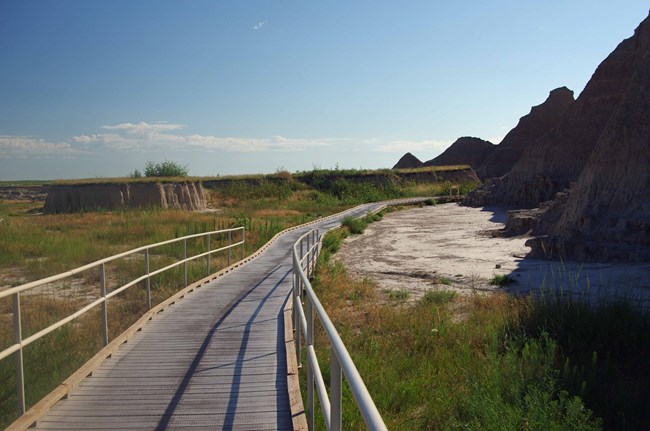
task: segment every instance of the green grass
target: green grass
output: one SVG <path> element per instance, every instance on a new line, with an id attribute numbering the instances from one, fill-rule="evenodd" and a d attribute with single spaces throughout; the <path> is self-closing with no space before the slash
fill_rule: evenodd
<path id="1" fill-rule="evenodd" d="M 435 206 L 436 204 L 436 200 L 432 198 L 429 198 L 423 201 L 424 205 L 431 206 Z"/>
<path id="2" fill-rule="evenodd" d="M 446 291 L 432 290 L 425 293 L 423 300 L 424 301 L 431 304 L 443 305 L 448 303 L 455 299 L 457 295 L 455 291 Z"/>
<path id="3" fill-rule="evenodd" d="M 633 301 L 604 302 L 599 306 L 571 299 L 567 296 L 548 294 L 538 299 L 533 297 L 517 298 L 505 294 L 461 296 L 451 291 L 430 291 L 412 305 L 400 307 L 384 301 L 372 281 L 352 279 L 341 263 L 333 264 L 322 258 L 313 285 L 345 343 L 389 429 L 420 430 L 643 430 L 650 421 L 650 394 L 647 390 L 650 372 L 647 362 L 650 352 L 650 316 L 634 307 Z M 350 392 L 344 382 L 344 429 L 366 429 L 354 405 Z M 327 342 L 321 329 L 317 327 L 315 344 L 325 381 L 329 378 Z M 393 291 L 389 299 L 403 299 L 400 291 Z M 316 429 L 324 429 L 320 422 Z"/>
<path id="4" fill-rule="evenodd" d="M 165 178 L 161 181 L 204 181 L 209 188 L 209 204 L 218 212 L 200 213 L 146 209 L 89 212 L 72 214 L 33 215 L 43 204 L 0 200 L 0 286 L 14 286 L 61 272 L 143 245 L 191 234 L 239 226 L 246 226 L 245 254 L 250 254 L 283 229 L 343 210 L 359 203 L 390 198 L 441 194 L 450 183 L 418 183 L 401 181 L 395 173 L 388 171 L 316 172 L 316 176 L 339 175 L 335 181 L 312 186 L 298 180 L 300 175 L 281 171 L 275 174 L 228 177 Z M 97 334 L 98 317 L 94 310 L 26 349 L 26 387 L 28 408 L 60 383 L 101 347 Z M 75 278 L 55 292 L 53 287 L 40 294 L 23 296 L 25 326 L 23 335 L 27 336 L 53 323 L 97 297 L 99 275 L 94 269 Z M 130 326 L 145 310 L 145 288 L 141 285 L 132 287 L 109 302 L 110 338 L 114 337 Z M 0 362 L 0 426 L 7 426 L 16 416 L 15 384 L 12 359 L 8 358 Z M 109 291 L 142 274 L 144 261 L 141 255 L 106 265 Z M 155 305 L 177 292 L 182 284 L 182 272 L 180 268 L 152 277 L 152 300 Z M 0 350 L 12 344 L 11 298 L 0 300 Z M 151 271 L 181 258 L 180 244 L 163 247 L 151 256 Z M 96 178 L 83 180 L 57 181 L 54 184 L 92 184 L 160 181 L 156 178 Z M 367 279 L 346 295 L 348 302 L 363 303 L 372 293 L 372 283 Z M 342 238 L 355 229 L 341 229 L 322 253 L 323 260 L 338 248 Z M 190 281 L 207 275 L 207 264 L 202 260 L 188 265 Z M 188 254 L 206 250 L 203 240 L 188 243 Z M 225 255 L 212 258 L 212 270 L 225 265 Z M 367 216 L 358 221 L 364 226 L 380 219 L 382 214 Z M 227 243 L 224 236 L 211 240 L 212 249 Z M 381 173 L 387 181 L 377 184 L 375 176 Z M 233 253 L 233 262 L 241 256 L 238 250 Z M 78 286 L 90 286 L 91 294 Z M 365 183 L 357 181 L 362 177 L 370 179 Z"/>
<path id="5" fill-rule="evenodd" d="M 392 300 L 400 301 L 404 301 L 408 299 L 410 296 L 410 292 L 407 290 L 390 290 L 388 293 L 389 298 Z"/>
<path id="6" fill-rule="evenodd" d="M 509 284 L 513 281 L 511 278 L 506 275 L 502 274 L 495 274 L 491 280 L 490 279 L 490 283 L 491 285 L 500 286 L 505 286 Z"/>

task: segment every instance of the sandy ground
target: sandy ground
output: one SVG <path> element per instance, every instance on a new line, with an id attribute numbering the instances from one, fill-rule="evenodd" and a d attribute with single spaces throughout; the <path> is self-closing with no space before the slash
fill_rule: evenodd
<path id="1" fill-rule="evenodd" d="M 650 305 L 650 264 L 628 264 L 561 262 L 525 258 L 529 249 L 524 244 L 528 237 L 500 238 L 492 234 L 503 227 L 506 219 L 506 211 L 498 208 L 469 208 L 451 204 L 446 204 L 399 211 L 385 215 L 382 221 L 371 224 L 363 234 L 349 237 L 334 258 L 344 263 L 353 275 L 376 280 L 383 290 L 408 290 L 414 300 L 430 289 L 455 290 L 461 293 L 488 292 L 503 288 L 513 293 L 535 292 L 547 295 L 569 294 L 598 299 L 622 296 Z M 493 286 L 489 282 L 496 274 L 508 275 L 513 281 L 506 287 Z"/>

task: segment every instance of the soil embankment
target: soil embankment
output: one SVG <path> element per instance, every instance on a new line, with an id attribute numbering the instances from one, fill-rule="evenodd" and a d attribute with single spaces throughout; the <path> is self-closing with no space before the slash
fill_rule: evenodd
<path id="1" fill-rule="evenodd" d="M 50 187 L 44 209 L 45 213 L 65 213 L 82 211 L 105 210 L 111 210 L 127 208 L 146 207 L 169 209 L 206 210 L 206 197 L 202 186 L 199 182 L 165 183 L 150 182 L 148 183 L 127 183 L 119 184 L 115 183 L 62 185 L 54 185 Z"/>

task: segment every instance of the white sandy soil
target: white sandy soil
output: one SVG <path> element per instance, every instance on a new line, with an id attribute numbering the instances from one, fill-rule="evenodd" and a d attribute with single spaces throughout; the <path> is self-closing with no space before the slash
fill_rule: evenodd
<path id="1" fill-rule="evenodd" d="M 514 293 L 534 292 L 548 295 L 569 294 L 598 299 L 605 297 L 631 296 L 634 300 L 650 304 L 650 264 L 590 263 L 564 262 L 530 259 L 525 257 L 529 250 L 524 244 L 528 237 L 501 238 L 491 234 L 503 227 L 506 219 L 506 210 L 497 208 L 471 208 L 450 204 L 404 210 L 387 214 L 382 221 L 371 224 L 363 234 L 349 237 L 334 258 L 344 263 L 353 275 L 370 278 L 378 282 L 382 289 L 410 291 L 414 300 L 430 289 L 456 290 L 462 293 L 493 291 L 502 288 Z M 488 282 L 497 274 L 507 275 L 514 281 L 506 287 L 493 286 Z M 442 284 L 441 280 L 446 278 L 451 285 Z"/>

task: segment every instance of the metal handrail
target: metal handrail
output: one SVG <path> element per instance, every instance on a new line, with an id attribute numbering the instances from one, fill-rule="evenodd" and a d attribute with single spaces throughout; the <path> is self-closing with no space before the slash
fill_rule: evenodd
<path id="1" fill-rule="evenodd" d="M 307 382 L 307 418 L 309 429 L 314 430 L 314 387 L 316 387 L 326 428 L 331 431 L 338 431 L 342 429 L 342 376 L 345 376 L 356 405 L 362 416 L 368 430 L 387 430 L 385 425 L 355 365 L 337 331 L 312 288 L 309 278 L 314 273 L 322 238 L 318 229 L 313 229 L 300 237 L 293 246 L 293 282 L 294 324 L 297 361 L 301 364 L 301 331 L 305 339 L 307 356 L 306 366 Z M 328 395 L 315 352 L 313 334 L 314 310 L 325 332 L 330 345 L 330 394 Z M 303 292 L 306 310 L 302 308 Z"/>
<path id="2" fill-rule="evenodd" d="M 203 257 L 207 257 L 207 273 L 210 274 L 210 256 L 215 253 L 228 250 L 227 265 L 230 265 L 231 255 L 230 250 L 235 247 L 241 246 L 241 259 L 245 257 L 244 245 L 246 236 L 244 227 L 233 228 L 190 235 L 140 247 L 87 264 L 69 271 L 14 287 L 0 292 L 0 299 L 13 295 L 13 317 L 14 343 L 0 352 L 0 360 L 15 353 L 18 408 L 18 414 L 22 415 L 25 411 L 25 400 L 23 354 L 23 349 L 30 344 L 84 314 L 99 305 L 102 305 L 102 319 L 103 341 L 104 346 L 109 344 L 108 329 L 107 300 L 142 281 L 146 281 L 146 294 L 147 308 L 151 309 L 151 298 L 150 283 L 151 277 L 181 265 L 184 267 L 184 287 L 188 287 L 187 272 L 187 263 Z M 100 297 L 80 309 L 23 340 L 22 336 L 20 294 L 29 290 L 82 273 L 93 268 L 99 268 L 100 288 Z M 106 291 L 105 265 L 117 259 L 129 256 L 144 251 L 145 263 L 145 273 L 141 276 L 136 278 L 108 293 Z M 149 270 L 149 249 L 181 241 L 183 245 L 183 258 L 169 265 L 153 271 Z M 207 251 L 188 257 L 187 252 L 187 240 L 202 237 L 207 237 L 206 245 Z M 212 235 L 228 233 L 228 245 L 212 250 L 210 248 L 210 239 Z M 232 244 L 232 232 L 241 231 L 241 241 Z"/>

